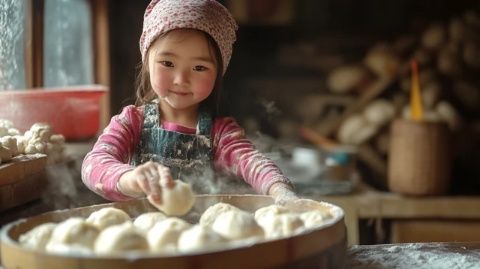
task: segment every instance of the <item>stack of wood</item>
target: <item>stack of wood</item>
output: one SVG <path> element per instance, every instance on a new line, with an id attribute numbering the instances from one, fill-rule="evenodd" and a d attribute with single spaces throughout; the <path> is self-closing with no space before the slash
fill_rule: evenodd
<path id="1" fill-rule="evenodd" d="M 420 67 L 420 84 L 426 121 L 445 121 L 452 131 L 459 131 L 464 120 L 460 115 L 467 115 L 477 114 L 480 107 L 480 93 L 477 75 L 480 68 L 480 14 L 474 11 L 467 11 L 460 17 L 455 17 L 446 22 L 431 23 L 422 33 L 403 36 L 391 42 L 380 42 L 371 47 L 361 60 L 334 68 L 328 75 L 327 82 L 329 90 L 336 95 L 358 97 L 357 101 L 346 107 L 337 119 L 324 122 L 319 122 L 310 127 L 323 136 L 335 138 L 340 143 L 358 146 L 359 158 L 380 176 L 386 179 L 388 149 L 389 145 L 389 127 L 392 120 L 397 117 L 410 118 L 409 99 L 411 87 L 411 79 L 410 60 L 415 59 Z"/>

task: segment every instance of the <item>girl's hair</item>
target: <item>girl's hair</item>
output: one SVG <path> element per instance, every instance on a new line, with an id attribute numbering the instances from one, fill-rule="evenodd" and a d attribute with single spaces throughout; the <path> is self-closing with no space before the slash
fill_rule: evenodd
<path id="1" fill-rule="evenodd" d="M 223 81 L 222 71 L 223 69 L 223 62 L 219 48 L 215 41 L 209 34 L 202 32 L 206 38 L 211 52 L 215 58 L 217 66 L 217 73 L 214 87 L 210 95 L 200 104 L 200 108 L 209 112 L 214 117 L 219 114 L 219 107 L 221 96 L 221 92 Z M 148 49 L 144 62 L 140 64 L 138 74 L 136 78 L 136 98 L 135 105 L 140 106 L 152 101 L 157 97 L 151 86 L 149 73 L 148 70 Z M 165 33 L 157 38 L 160 38 L 168 33 Z"/>

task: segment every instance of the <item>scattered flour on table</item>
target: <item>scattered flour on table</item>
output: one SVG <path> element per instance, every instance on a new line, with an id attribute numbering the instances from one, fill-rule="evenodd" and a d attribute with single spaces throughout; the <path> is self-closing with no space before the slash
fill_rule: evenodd
<path id="1" fill-rule="evenodd" d="M 429 244 L 413 243 L 411 244 L 403 244 L 398 246 L 372 247 L 370 250 L 368 246 L 355 246 L 350 249 L 350 259 L 346 268 L 366 269 L 385 268 L 401 268 L 409 269 L 413 268 L 424 269 L 469 269 L 471 268 L 480 269 L 480 250 L 470 250 L 464 247 L 460 247 L 452 248 L 440 243 L 436 244 Z"/>

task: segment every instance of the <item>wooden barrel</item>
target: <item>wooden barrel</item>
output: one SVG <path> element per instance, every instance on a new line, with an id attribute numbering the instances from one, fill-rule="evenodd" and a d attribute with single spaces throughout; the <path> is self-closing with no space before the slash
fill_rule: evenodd
<path id="1" fill-rule="evenodd" d="M 409 120 L 399 120 L 394 121 L 391 128 L 391 138 L 389 154 L 389 158 L 388 181 L 390 190 L 399 193 L 413 195 L 439 195 L 444 194 L 448 191 L 450 180 L 451 156 L 449 142 L 449 131 L 447 126 L 442 123 L 428 122 L 417 122 Z"/>
<path id="2" fill-rule="evenodd" d="M 344 222 L 344 214 L 342 209 L 334 205 L 322 202 L 307 205 L 313 209 L 329 209 L 334 216 L 320 227 L 286 238 L 258 242 L 252 245 L 242 245 L 217 251 L 203 252 L 197 252 L 189 254 L 163 256 L 159 254 L 139 253 L 129 253 L 119 256 L 95 256 L 61 255 L 32 250 L 24 248 L 18 243 L 19 236 L 37 225 L 47 222 L 59 222 L 73 216 L 87 217 L 91 213 L 104 207 L 116 207 L 125 211 L 134 218 L 144 212 L 157 211 L 144 199 L 139 200 L 98 205 L 68 210 L 50 212 L 29 218 L 16 221 L 5 226 L 1 233 L 1 255 L 3 266 L 7 269 L 63 269 L 67 268 L 114 269 L 132 268 L 139 269 L 178 268 L 207 268 L 211 269 L 220 268 L 341 268 L 345 262 L 346 245 L 346 230 Z M 273 202 L 270 196 L 248 195 L 203 195 L 197 196 L 195 206 L 185 219 L 191 222 L 198 222 L 198 218 L 205 209 L 218 202 L 230 203 L 244 210 L 252 212 Z"/>

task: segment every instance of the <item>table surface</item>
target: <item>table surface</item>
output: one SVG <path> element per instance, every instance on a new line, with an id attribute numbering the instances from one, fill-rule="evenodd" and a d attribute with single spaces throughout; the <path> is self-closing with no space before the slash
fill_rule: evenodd
<path id="1" fill-rule="evenodd" d="M 345 268 L 356 269 L 371 269 L 404 268 L 408 269 L 415 268 L 455 269 L 474 268 L 480 268 L 480 242 L 476 243 L 416 243 L 396 244 L 374 245 L 355 245 L 348 248 L 347 253 L 347 263 Z"/>

